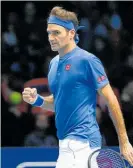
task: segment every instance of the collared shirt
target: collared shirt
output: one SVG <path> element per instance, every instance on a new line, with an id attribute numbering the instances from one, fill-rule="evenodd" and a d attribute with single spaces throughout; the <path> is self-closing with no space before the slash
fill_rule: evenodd
<path id="1" fill-rule="evenodd" d="M 96 102 L 97 90 L 103 87 L 109 83 L 109 82 L 101 62 L 97 57 L 90 53 L 82 49 L 77 46 L 73 50 L 62 57 L 58 55 L 51 60 L 49 70 L 48 77 L 48 81 L 51 92 L 54 96 L 55 116 L 55 120 L 57 131 L 57 135 L 60 140 L 64 139 L 64 138 L 68 137 L 72 138 L 73 137 L 78 138 L 84 140 L 90 141 L 92 147 L 95 146 L 100 146 L 101 142 L 101 137 L 99 131 L 99 127 L 96 120 Z"/>

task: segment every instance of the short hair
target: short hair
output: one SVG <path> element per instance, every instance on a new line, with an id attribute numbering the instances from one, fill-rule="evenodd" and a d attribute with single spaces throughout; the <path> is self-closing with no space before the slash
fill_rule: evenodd
<path id="1" fill-rule="evenodd" d="M 54 6 L 56 7 L 53 7 L 49 15 L 50 16 L 55 16 L 60 18 L 66 20 L 72 21 L 74 25 L 74 27 L 77 27 L 79 23 L 77 16 L 78 15 L 74 12 L 69 11 L 65 9 L 64 8 L 59 6 Z"/>

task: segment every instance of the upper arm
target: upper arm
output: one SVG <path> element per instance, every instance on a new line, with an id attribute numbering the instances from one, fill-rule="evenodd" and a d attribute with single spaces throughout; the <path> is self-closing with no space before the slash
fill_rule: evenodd
<path id="1" fill-rule="evenodd" d="M 107 84 L 107 85 L 99 89 L 98 88 L 98 93 L 104 97 L 107 102 L 114 100 L 115 96 L 115 95 L 110 85 L 111 84 Z"/>

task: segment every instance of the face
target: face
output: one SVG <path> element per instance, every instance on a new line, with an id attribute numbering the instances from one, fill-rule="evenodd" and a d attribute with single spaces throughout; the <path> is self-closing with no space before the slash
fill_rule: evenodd
<path id="1" fill-rule="evenodd" d="M 48 127 L 49 126 L 48 121 L 48 117 L 44 114 L 38 114 L 36 117 L 36 126 L 41 129 L 44 129 Z"/>
<path id="2" fill-rule="evenodd" d="M 59 51 L 59 50 L 64 48 L 69 44 L 72 39 L 73 41 L 73 38 L 75 34 L 74 30 L 70 30 L 70 31 L 65 29 L 64 27 L 54 24 L 48 24 L 47 31 L 48 35 L 48 39 L 50 43 L 51 47 L 52 50 L 55 51 Z"/>

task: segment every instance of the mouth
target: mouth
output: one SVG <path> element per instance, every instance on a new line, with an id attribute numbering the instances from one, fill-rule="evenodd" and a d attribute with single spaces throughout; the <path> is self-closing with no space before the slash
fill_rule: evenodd
<path id="1" fill-rule="evenodd" d="M 57 43 L 50 43 L 51 46 L 53 46 L 57 45 Z"/>
<path id="2" fill-rule="evenodd" d="M 51 44 L 52 47 L 56 46 L 58 44 Z"/>

